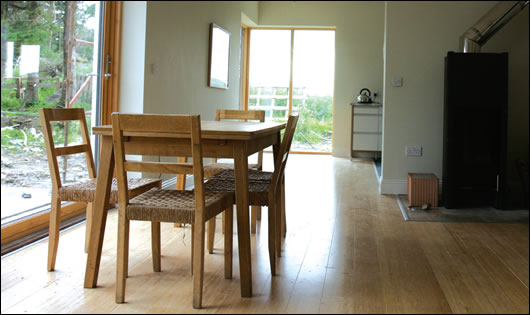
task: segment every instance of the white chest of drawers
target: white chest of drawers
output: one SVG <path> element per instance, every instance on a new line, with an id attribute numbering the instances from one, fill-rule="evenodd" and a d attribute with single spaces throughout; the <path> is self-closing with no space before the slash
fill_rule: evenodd
<path id="1" fill-rule="evenodd" d="M 382 104 L 378 103 L 363 104 L 357 103 L 351 103 L 352 108 L 351 135 L 351 142 L 350 146 L 351 150 L 351 157 L 356 157 L 356 153 L 375 153 L 375 157 L 380 156 L 382 144 Z"/>

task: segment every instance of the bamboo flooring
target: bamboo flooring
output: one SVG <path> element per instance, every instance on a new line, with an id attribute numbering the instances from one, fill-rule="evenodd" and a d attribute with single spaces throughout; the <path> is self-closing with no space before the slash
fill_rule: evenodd
<path id="1" fill-rule="evenodd" d="M 213 254 L 205 253 L 204 310 L 192 309 L 191 244 L 190 227 L 176 228 L 171 224 L 162 224 L 162 273 L 152 272 L 149 222 L 131 222 L 129 273 L 124 304 L 115 304 L 115 275 L 117 210 L 109 212 L 97 289 L 83 289 L 83 283 L 86 260 L 84 249 L 85 224 L 81 224 L 62 232 L 55 272 L 46 272 L 47 239 L 1 258 L 1 313 L 296 313 L 529 313 L 529 224 L 448 223 L 404 221 L 394 196 L 379 194 L 372 161 L 359 159 L 353 161 L 329 156 L 290 154 L 286 173 L 286 203 L 288 227 L 277 269 L 278 277 L 270 277 L 267 241 L 267 220 L 258 221 L 257 233 L 251 236 L 253 283 L 253 298 L 242 298 L 240 292 L 237 239 L 234 239 L 233 280 L 224 280 L 223 239 L 218 221 Z M 264 154 L 264 169 L 271 169 L 271 154 Z"/>

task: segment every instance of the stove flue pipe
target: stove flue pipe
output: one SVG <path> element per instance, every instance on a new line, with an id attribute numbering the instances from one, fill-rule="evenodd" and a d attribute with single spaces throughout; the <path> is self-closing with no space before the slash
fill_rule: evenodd
<path id="1" fill-rule="evenodd" d="M 474 25 L 461 36 L 460 43 L 460 50 L 466 53 L 480 52 L 482 46 L 499 30 L 518 13 L 524 9 L 524 7 L 528 5 L 529 1 L 501 1 L 491 9 Z"/>

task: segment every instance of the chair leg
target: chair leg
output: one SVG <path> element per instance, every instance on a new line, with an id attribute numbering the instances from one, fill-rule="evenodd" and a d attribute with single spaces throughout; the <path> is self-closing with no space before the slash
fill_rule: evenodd
<path id="1" fill-rule="evenodd" d="M 275 250 L 276 243 L 275 238 L 276 240 L 276 216 L 275 205 L 273 201 L 270 200 L 268 210 L 268 240 L 269 254 L 271 273 L 272 276 L 276 276 L 276 248 Z"/>
<path id="2" fill-rule="evenodd" d="M 281 230 L 281 191 L 277 190 L 276 197 L 274 201 L 275 223 L 275 247 L 277 254 L 278 257 L 281 257 L 281 237 L 282 239 Z"/>
<path id="3" fill-rule="evenodd" d="M 48 256 L 48 263 L 47 267 L 48 271 L 54 271 L 55 267 L 57 253 L 59 238 L 59 230 L 60 218 L 61 202 L 58 198 L 57 194 L 54 190 L 52 193 L 52 199 L 50 215 L 49 226 L 49 233 Z"/>
<path id="4" fill-rule="evenodd" d="M 282 228 L 281 232 L 283 237 L 284 237 L 285 239 L 287 230 L 286 221 L 285 201 L 285 183 L 286 182 L 282 181 L 281 190 L 281 206 L 282 224 Z"/>
<path id="5" fill-rule="evenodd" d="M 223 214 L 227 213 L 226 214 L 226 218 L 224 223 L 225 225 L 224 243 L 225 273 L 225 279 L 232 279 L 233 250 L 233 208 L 232 206 L 224 210 Z"/>
<path id="6" fill-rule="evenodd" d="M 205 236 L 205 225 L 204 221 L 195 225 L 195 230 L 193 234 L 194 243 L 193 246 L 194 247 L 193 252 L 192 262 L 194 271 L 193 276 L 193 308 L 198 309 L 202 308 L 203 279 L 204 269 L 204 258 Z"/>
<path id="7" fill-rule="evenodd" d="M 216 217 L 212 217 L 208 222 L 207 237 L 207 247 L 209 254 L 213 254 L 214 241 L 215 237 L 216 223 Z"/>
<path id="8" fill-rule="evenodd" d="M 195 241 L 194 243 L 195 228 L 195 224 L 191 224 L 191 257 L 190 262 L 191 260 L 191 266 L 190 271 L 191 269 L 191 275 L 195 274 L 194 273 L 193 263 L 194 255 L 194 249 L 195 251 L 194 245 Z"/>
<path id="9" fill-rule="evenodd" d="M 224 235 L 225 231 L 225 212 L 222 212 L 222 232 Z"/>
<path id="10" fill-rule="evenodd" d="M 256 220 L 261 221 L 262 214 L 262 210 L 261 206 L 256 208 L 257 209 L 256 214 Z M 262 171 L 262 167 L 259 167 L 258 170 L 261 171 Z"/>
<path id="11" fill-rule="evenodd" d="M 126 252 L 125 259 L 125 276 L 128 277 L 128 273 L 129 249 L 129 243 L 130 227 L 129 220 L 126 220 L 125 231 L 125 254 Z"/>
<path id="12" fill-rule="evenodd" d="M 262 208 L 258 206 L 251 206 L 251 232 L 252 234 L 256 234 L 257 218 L 258 209 Z"/>
<path id="13" fill-rule="evenodd" d="M 93 204 L 94 203 L 90 202 L 86 204 L 86 224 L 85 243 L 85 253 L 88 253 L 89 243 L 90 239 L 90 235 L 92 223 L 93 213 Z"/>
<path id="14" fill-rule="evenodd" d="M 118 241 L 117 256 L 116 279 L 116 303 L 124 303 L 125 289 L 127 273 L 128 265 L 128 260 L 129 222 L 120 208 L 118 228 Z"/>
<path id="15" fill-rule="evenodd" d="M 151 231 L 152 247 L 152 251 L 153 271 L 156 272 L 160 272 L 161 270 L 161 239 L 160 222 L 151 222 Z"/>

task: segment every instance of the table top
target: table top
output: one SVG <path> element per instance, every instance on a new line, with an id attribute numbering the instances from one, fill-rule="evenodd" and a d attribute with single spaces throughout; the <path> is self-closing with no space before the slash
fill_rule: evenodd
<path id="1" fill-rule="evenodd" d="M 223 139 L 246 140 L 265 135 L 278 132 L 285 128 L 286 123 L 270 122 L 249 122 L 227 121 L 211 121 L 205 120 L 201 122 L 201 128 L 202 138 L 209 139 Z M 111 136 L 112 134 L 112 125 L 104 125 L 102 126 L 96 126 L 92 128 L 94 134 L 98 135 Z M 175 137 L 179 137 L 179 135 L 175 135 Z"/>

